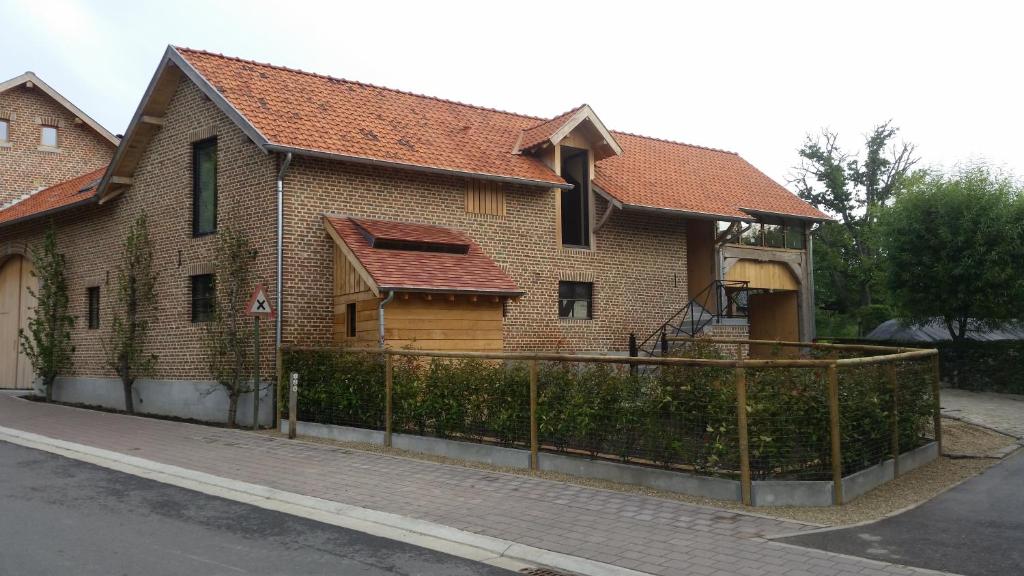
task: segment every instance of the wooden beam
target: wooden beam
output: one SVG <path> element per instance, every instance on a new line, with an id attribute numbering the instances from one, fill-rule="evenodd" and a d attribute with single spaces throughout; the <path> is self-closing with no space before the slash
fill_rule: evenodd
<path id="1" fill-rule="evenodd" d="M 132 183 L 132 178 L 123 176 L 112 176 L 110 180 L 110 184 L 121 185 L 126 185 L 130 186 Z"/>
<path id="2" fill-rule="evenodd" d="M 147 124 L 156 126 L 161 127 L 164 125 L 164 118 L 155 116 L 147 115 L 142 115 L 140 120 L 143 124 Z"/>

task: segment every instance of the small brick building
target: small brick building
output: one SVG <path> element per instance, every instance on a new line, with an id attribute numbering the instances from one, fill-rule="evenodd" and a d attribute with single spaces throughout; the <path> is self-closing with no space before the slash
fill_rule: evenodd
<path id="1" fill-rule="evenodd" d="M 95 175 L 36 194 L 35 214 L 50 213 L 69 262 L 73 314 L 98 321 L 75 326 L 75 372 L 58 383 L 56 396 L 119 405 L 119 388 L 102 356 L 113 273 L 128 224 L 141 212 L 147 213 L 159 271 L 158 308 L 148 346 L 160 356 L 155 377 L 138 385 L 139 408 L 201 418 L 222 418 L 221 397 L 211 393 L 196 297 L 211 291 L 217 230 L 230 227 L 245 234 L 254 247 L 254 283 L 263 283 L 276 307 L 282 344 L 309 345 L 385 345 L 458 350 L 539 350 L 625 352 L 632 333 L 642 340 L 671 319 L 708 315 L 703 332 L 786 338 L 812 337 L 813 309 L 808 245 L 811 225 L 825 217 L 733 153 L 611 131 L 586 104 L 549 119 L 519 115 L 193 50 L 169 47 L 160 64 L 111 163 L 94 185 Z M 11 211 L 0 211 L 0 255 L 20 255 L 41 236 L 44 219 Z M 263 332 L 263 374 L 273 374 L 275 332 Z M 281 215 L 281 273 L 278 291 L 278 208 Z"/>

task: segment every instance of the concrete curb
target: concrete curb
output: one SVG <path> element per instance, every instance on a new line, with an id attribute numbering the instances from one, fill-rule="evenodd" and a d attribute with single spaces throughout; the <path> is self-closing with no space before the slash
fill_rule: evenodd
<path id="1" fill-rule="evenodd" d="M 584 558 L 524 545 L 511 541 L 473 533 L 431 522 L 303 495 L 217 476 L 102 449 L 0 426 L 0 440 L 43 451 L 160 482 L 239 502 L 253 505 L 429 549 L 513 571 L 540 565 L 560 570 L 595 576 L 649 576 L 649 574 Z"/>

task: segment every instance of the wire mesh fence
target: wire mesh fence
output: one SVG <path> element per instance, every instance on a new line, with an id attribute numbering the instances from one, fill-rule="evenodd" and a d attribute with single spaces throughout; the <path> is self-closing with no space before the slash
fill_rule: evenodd
<path id="1" fill-rule="evenodd" d="M 299 372 L 298 420 L 378 430 L 458 440 L 560 454 L 741 479 L 748 488 L 750 480 L 826 480 L 860 471 L 937 438 L 932 356 L 920 350 L 896 355 L 879 349 L 777 346 L 759 359 L 738 359 L 710 341 L 682 343 L 670 358 L 589 357 L 547 354 L 483 354 L 417 351 L 286 350 L 281 372 Z"/>

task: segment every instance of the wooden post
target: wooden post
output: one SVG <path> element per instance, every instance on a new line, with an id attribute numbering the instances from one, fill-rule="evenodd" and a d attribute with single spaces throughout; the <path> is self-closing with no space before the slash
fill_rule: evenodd
<path id="1" fill-rule="evenodd" d="M 837 365 L 833 363 L 827 367 L 828 381 L 828 394 L 830 421 L 831 455 L 832 465 L 832 474 L 834 486 L 833 495 L 834 504 L 840 506 L 843 502 L 842 479 L 842 462 L 840 428 L 838 369 Z"/>
<path id="2" fill-rule="evenodd" d="M 386 396 L 385 401 L 385 447 L 392 447 L 393 391 L 393 356 L 387 351 L 385 351 L 385 392 Z"/>
<path id="3" fill-rule="evenodd" d="M 288 437 L 293 440 L 297 434 L 297 405 L 298 379 L 299 381 L 298 373 L 293 372 L 290 376 L 289 391 L 289 418 Z"/>
<path id="4" fill-rule="evenodd" d="M 539 470 L 539 445 L 537 413 L 539 369 L 537 360 L 530 360 L 529 365 L 530 407 L 530 466 L 531 470 Z"/>
<path id="5" fill-rule="evenodd" d="M 940 392 L 940 379 L 941 381 L 939 355 L 937 350 L 932 360 L 933 366 L 933 373 L 934 375 L 932 383 L 933 400 L 934 404 L 934 434 L 939 454 L 941 457 L 943 444 L 942 435 Z"/>
<path id="6" fill-rule="evenodd" d="M 899 385 L 895 363 L 889 363 L 885 366 L 887 374 L 887 378 L 893 394 L 891 431 L 892 435 L 891 444 L 891 450 L 893 461 L 893 470 L 894 478 L 899 476 L 899 457 L 900 453 L 899 440 Z"/>
<path id="7" fill-rule="evenodd" d="M 749 451 L 747 400 L 745 368 L 737 367 L 734 371 L 734 375 L 737 403 L 737 415 L 741 484 L 741 497 L 744 505 L 751 505 L 751 477 Z"/>

